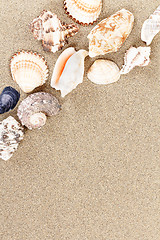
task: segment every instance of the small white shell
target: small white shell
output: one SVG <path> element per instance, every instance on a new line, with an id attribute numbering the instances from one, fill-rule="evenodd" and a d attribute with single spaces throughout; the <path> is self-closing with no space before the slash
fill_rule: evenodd
<path id="1" fill-rule="evenodd" d="M 48 77 L 48 68 L 46 62 L 43 57 L 36 53 L 22 51 L 17 53 L 12 57 L 10 66 L 13 79 L 25 93 L 28 93 L 32 91 L 37 87 L 43 85 L 46 81 Z"/>
<path id="2" fill-rule="evenodd" d="M 84 70 L 84 60 L 88 53 L 87 51 L 82 49 L 75 53 L 69 58 L 59 79 L 56 83 L 53 79 L 55 79 L 54 77 L 54 73 L 53 72 L 53 76 L 51 84 L 51 87 L 55 88 L 56 90 L 60 90 L 61 92 L 61 96 L 64 97 L 74 89 L 78 86 L 77 85 L 83 82 Z M 64 64 L 64 62 L 61 63 Z"/>
<path id="3" fill-rule="evenodd" d="M 147 45 L 150 45 L 152 41 L 155 36 L 160 30 L 160 4 L 157 9 L 155 11 L 143 24 L 141 32 L 141 37 L 142 41 L 146 42 Z"/>
<path id="4" fill-rule="evenodd" d="M 90 80 L 94 83 L 99 84 L 109 84 L 118 81 L 120 77 L 120 72 L 118 67 L 114 62 L 107 60 L 96 60 L 91 67 L 88 72 L 88 75 L 87 75 L 89 79 Z"/>
<path id="5" fill-rule="evenodd" d="M 140 47 L 136 48 L 134 47 L 130 47 L 125 54 L 124 60 L 124 64 L 120 72 L 120 74 L 126 74 L 130 72 L 135 66 L 147 66 L 149 64 L 150 60 L 149 55 L 150 57 L 151 48 L 149 47 Z"/>

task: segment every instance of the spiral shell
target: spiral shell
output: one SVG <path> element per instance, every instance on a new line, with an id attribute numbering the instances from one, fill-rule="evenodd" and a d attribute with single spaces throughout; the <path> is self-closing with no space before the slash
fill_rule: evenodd
<path id="1" fill-rule="evenodd" d="M 40 40 L 42 40 L 42 44 L 43 48 L 45 51 L 49 51 L 54 53 L 59 50 L 61 50 L 63 46 L 67 43 L 67 39 L 70 37 L 74 36 L 79 30 L 78 26 L 74 24 L 67 24 L 63 23 L 58 19 L 57 15 L 49 11 L 44 10 L 40 15 L 40 16 L 33 20 L 31 24 L 30 23 L 30 28 L 33 34 L 35 39 Z"/>
<path id="2" fill-rule="evenodd" d="M 82 49 L 77 52 L 72 48 L 67 48 L 69 49 L 64 50 L 57 60 L 53 73 L 51 81 L 51 87 L 61 91 L 61 96 L 64 97 L 74 89 L 78 86 L 77 85 L 83 82 L 84 70 L 84 62 L 85 58 L 88 54 L 88 52 L 87 51 Z"/>
<path id="3" fill-rule="evenodd" d="M 142 66 L 140 67 L 147 66 L 150 62 L 150 58 L 151 48 L 149 47 L 137 47 L 139 48 L 133 47 L 132 46 L 126 51 L 124 59 L 124 64 L 120 72 L 120 74 L 126 74 L 130 72 L 135 66 Z"/>
<path id="4" fill-rule="evenodd" d="M 52 116 L 58 114 L 58 113 L 60 110 L 61 105 L 60 107 L 58 100 L 52 95 L 48 93 L 43 92 L 40 92 L 29 95 L 26 99 L 25 99 L 21 102 L 18 108 L 17 114 L 21 123 L 29 129 L 40 128 L 45 124 L 46 120 L 46 116 Z"/>
<path id="5" fill-rule="evenodd" d="M 32 91 L 37 87 L 43 85 L 46 81 L 48 77 L 48 69 L 47 64 L 44 58 L 38 54 L 36 53 L 26 51 L 22 51 L 15 54 L 14 55 L 11 60 L 10 66 L 13 79 L 25 93 L 28 93 Z"/>
<path id="6" fill-rule="evenodd" d="M 142 27 L 141 33 L 141 37 L 142 41 L 146 42 L 147 45 L 150 45 L 152 41 L 155 36 L 160 30 L 160 4 L 157 9 L 154 12 L 144 23 Z"/>

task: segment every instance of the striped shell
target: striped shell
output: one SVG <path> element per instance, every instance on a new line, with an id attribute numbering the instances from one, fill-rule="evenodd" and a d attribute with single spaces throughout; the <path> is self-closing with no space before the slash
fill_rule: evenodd
<path id="1" fill-rule="evenodd" d="M 44 84 L 46 81 L 48 77 L 48 68 L 45 60 L 43 57 L 36 53 L 26 51 L 22 51 L 15 54 L 14 55 L 11 60 L 10 66 L 13 79 L 25 93 L 27 93 L 31 92 L 36 88 Z"/>
<path id="2" fill-rule="evenodd" d="M 64 3 L 64 7 L 67 14 L 76 22 L 82 25 L 86 25 L 92 24 L 96 21 L 100 14 L 102 7 L 102 0 L 65 0 Z"/>

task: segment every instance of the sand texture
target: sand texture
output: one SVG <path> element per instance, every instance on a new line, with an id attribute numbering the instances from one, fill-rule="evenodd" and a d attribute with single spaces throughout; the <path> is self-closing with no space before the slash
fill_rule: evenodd
<path id="1" fill-rule="evenodd" d="M 143 23 L 159 4 L 157 0 L 131 0 L 113 1 L 103 0 L 103 9 L 98 22 L 124 7 L 135 15 L 135 23 L 132 31 L 125 43 L 117 53 L 112 53 L 94 59 L 86 58 L 85 63 L 85 73 L 84 82 L 64 98 L 60 97 L 60 92 L 50 87 L 51 75 L 56 61 L 61 51 L 54 54 L 44 51 L 40 41 L 35 40 L 28 27 L 29 23 L 45 9 L 55 12 L 63 22 L 72 23 L 72 21 L 64 12 L 62 0 L 0 0 L 0 37 L 1 41 L 0 52 L 0 92 L 6 86 L 11 86 L 19 89 L 18 85 L 12 80 L 9 67 L 10 58 L 16 52 L 21 49 L 36 51 L 46 58 L 49 68 L 49 79 L 45 85 L 33 92 L 44 91 L 52 94 L 58 98 L 62 106 L 61 113 L 48 119 L 46 125 L 40 130 L 27 131 L 18 149 L 10 160 L 6 162 L 0 159 L 0 240 L 160 240 L 160 66 L 160 34 L 156 35 L 151 45 L 151 64 L 146 67 L 137 67 L 128 74 L 122 76 L 118 82 L 105 86 L 93 84 L 85 75 L 95 59 L 103 58 L 115 61 L 120 68 L 123 63 L 123 57 L 126 50 L 131 46 L 145 46 L 140 37 L 141 29 Z M 88 50 L 88 43 L 87 36 L 93 26 L 85 27 L 81 26 L 78 34 L 69 40 L 69 44 L 64 47 L 74 46 L 76 50 L 83 49 Z M 0 115 L 0 121 L 11 115 L 16 118 L 17 107 L 13 111 Z M 28 95 L 21 92 L 20 101 Z"/>

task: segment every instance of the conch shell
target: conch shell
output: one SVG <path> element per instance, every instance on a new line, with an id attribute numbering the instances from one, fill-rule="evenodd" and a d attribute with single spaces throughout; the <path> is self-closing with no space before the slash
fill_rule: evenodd
<path id="1" fill-rule="evenodd" d="M 102 0 L 64 0 L 64 7 L 67 14 L 76 22 L 84 26 L 86 26 L 95 22 L 99 16 L 101 12 L 102 6 Z"/>
<path id="2" fill-rule="evenodd" d="M 23 139 L 24 135 L 24 130 L 20 123 L 15 120 L 12 116 L 10 116 L 1 122 L 0 123 L 0 158 L 1 158 L 6 161 L 10 159 L 15 151 L 16 151 L 21 140 Z"/>
<path id="3" fill-rule="evenodd" d="M 149 64 L 150 60 L 149 55 L 150 57 L 151 48 L 149 47 L 140 47 L 136 48 L 134 47 L 130 47 L 125 54 L 124 61 L 124 65 L 120 72 L 120 74 L 126 74 L 130 72 L 135 66 L 147 66 Z"/>
<path id="4" fill-rule="evenodd" d="M 46 122 L 46 115 L 48 116 L 52 116 L 57 114 L 60 110 L 61 106 L 59 104 L 58 100 L 52 95 L 48 93 L 43 92 L 40 92 L 29 95 L 26 99 L 25 99 L 21 102 L 18 108 L 17 114 L 21 123 L 29 129 L 41 128 Z"/>
<path id="5" fill-rule="evenodd" d="M 141 37 L 142 41 L 146 42 L 147 45 L 150 45 L 152 41 L 155 36 L 160 30 L 160 4 L 157 9 L 155 11 L 144 23 L 142 27 L 141 33 Z"/>
<path id="6" fill-rule="evenodd" d="M 94 27 L 88 36 L 89 42 L 89 55 L 90 57 L 94 57 L 99 55 L 103 55 L 110 52 L 117 52 L 129 35 L 132 29 L 134 21 L 134 17 L 132 13 L 127 10 L 123 9 L 111 16 L 103 20 L 97 25 Z"/>
<path id="7" fill-rule="evenodd" d="M 65 50 L 64 50 L 57 60 L 53 73 L 51 81 L 51 87 L 61 91 L 61 96 L 63 97 L 77 87 L 77 85 L 83 82 L 84 68 L 84 60 L 88 53 L 87 51 L 82 49 L 77 52 L 75 52 L 74 48 L 69 48 Z"/>
<path id="8" fill-rule="evenodd" d="M 93 64 L 89 70 L 87 75 L 89 80 L 90 80 L 94 83 L 99 84 L 109 84 L 118 81 L 120 77 L 120 71 L 118 67 L 113 61 L 105 60 L 96 60 Z"/>
<path id="9" fill-rule="evenodd" d="M 38 18 L 34 19 L 30 25 L 30 28 L 33 34 L 35 39 L 40 40 L 42 40 L 42 44 L 45 51 L 49 51 L 54 53 L 59 50 L 61 50 L 67 41 L 68 38 L 73 36 L 78 32 L 79 28 L 74 24 L 66 25 L 68 24 L 62 24 L 60 20 L 58 19 L 57 15 L 49 11 L 44 10 Z"/>
<path id="10" fill-rule="evenodd" d="M 15 54 L 14 55 L 11 60 L 10 66 L 13 79 L 25 93 L 28 93 L 32 91 L 36 88 L 44 84 L 46 81 L 48 77 L 48 69 L 47 64 L 44 58 L 37 53 L 22 51 Z"/>

